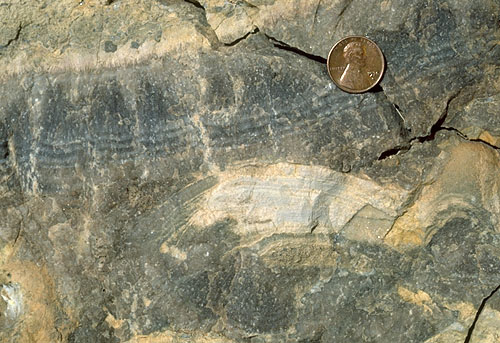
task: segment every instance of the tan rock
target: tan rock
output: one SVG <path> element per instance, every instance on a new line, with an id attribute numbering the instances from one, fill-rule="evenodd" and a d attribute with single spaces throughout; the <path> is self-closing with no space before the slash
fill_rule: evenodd
<path id="1" fill-rule="evenodd" d="M 493 343 L 500 342 L 500 311 L 491 309 L 488 305 L 482 312 L 480 318 L 476 324 L 470 342 L 473 343 Z"/>
<path id="2" fill-rule="evenodd" d="M 346 238 L 357 241 L 362 241 L 374 243 L 380 242 L 387 233 L 392 227 L 394 223 L 394 217 L 388 215 L 384 212 L 369 205 L 367 205 L 360 210 L 345 226 L 344 231 Z"/>
<path id="3" fill-rule="evenodd" d="M 197 23 L 204 20 L 203 11 L 188 3 L 180 0 L 164 3 L 138 0 L 113 2 L 105 0 L 94 0 L 79 1 L 64 0 L 56 2 L 50 2 L 41 7 L 36 5 L 26 6 L 21 1 L 12 3 L 5 11 L 4 6 L 0 12 L 0 19 L 10 30 L 0 32 L 0 46 L 12 41 L 0 54 L 0 69 L 8 71 L 1 76 L 17 75 L 29 71 L 87 70 L 102 67 L 110 67 L 122 65 L 129 65 L 179 51 L 185 51 L 188 46 L 194 47 L 193 52 L 204 47 L 209 47 L 216 42 L 217 38 L 211 29 Z M 19 29 L 19 39 L 14 39 Z M 50 17 L 57 12 L 57 19 Z"/>
<path id="4" fill-rule="evenodd" d="M 386 243 L 399 249 L 422 245 L 430 241 L 434 233 L 432 229 L 433 225 L 439 222 L 444 223 L 448 218 L 441 216 L 447 208 L 454 207 L 465 210 L 477 206 L 483 206 L 491 212 L 496 217 L 496 224 L 500 219 L 500 175 L 498 171 L 500 167 L 500 161 L 498 152 L 480 143 L 462 142 L 449 146 L 449 152 L 443 152 L 441 156 L 442 162 L 438 164 L 436 168 L 426 182 L 414 204 L 401 216 L 396 220 L 391 230 L 384 239 Z M 454 216 L 461 212 L 455 209 Z M 468 216 L 464 211 L 463 215 Z"/>
<path id="5" fill-rule="evenodd" d="M 370 231 L 370 240 L 381 242 L 385 232 L 389 226 L 390 219 L 395 217 L 408 192 L 397 187 L 382 187 L 374 181 L 332 171 L 326 168 L 281 163 L 269 166 L 247 166 L 239 167 L 219 174 L 219 185 L 207 194 L 197 213 L 191 219 L 191 224 L 203 227 L 227 217 L 237 220 L 238 233 L 247 239 L 253 239 L 278 233 L 321 233 L 340 232 L 358 214 L 357 219 L 348 226 L 347 233 L 354 239 L 366 240 L 365 232 Z M 366 227 L 366 218 L 383 226 Z"/>
<path id="6" fill-rule="evenodd" d="M 219 40 L 224 43 L 230 44 L 245 36 L 246 34 L 255 30 L 256 26 L 253 22 L 253 17 L 258 11 L 257 7 L 252 5 L 248 2 L 244 1 L 239 1 L 214 0 L 210 1 L 204 1 L 202 2 L 206 8 L 206 14 L 208 22 L 215 32 Z"/>
<path id="7" fill-rule="evenodd" d="M 493 343 L 500 342 L 500 294 L 498 290 L 489 298 L 488 298 L 485 306 L 481 312 L 472 333 L 470 343 Z"/>
<path id="8" fill-rule="evenodd" d="M 0 341 L 11 341 L 15 338 L 16 342 L 24 343 L 39 342 L 54 342 L 62 340 L 61 334 L 66 335 L 73 327 L 57 328 L 56 324 L 57 314 L 60 309 L 54 290 L 53 282 L 48 273 L 46 267 L 40 267 L 27 261 L 20 262 L 12 261 L 2 265 L 3 277 L 8 279 L 7 283 L 0 284 L 0 308 L 3 312 L 0 317 Z"/>
<path id="9" fill-rule="evenodd" d="M 450 343 L 463 342 L 467 334 L 467 329 L 462 326 L 458 323 L 454 323 L 447 328 L 442 332 L 427 340 L 423 343 Z"/>
<path id="10" fill-rule="evenodd" d="M 435 305 L 428 293 L 421 290 L 414 292 L 400 285 L 397 290 L 399 296 L 406 302 L 408 302 L 423 308 L 424 312 L 427 312 L 432 315 L 434 309 L 432 309 Z"/>
<path id="11" fill-rule="evenodd" d="M 170 331 L 161 332 L 155 333 L 148 335 L 138 335 L 126 342 L 129 343 L 182 343 L 187 341 L 195 343 L 233 343 L 236 341 L 215 334 L 197 333 L 199 334 L 193 333 L 187 334 Z"/>

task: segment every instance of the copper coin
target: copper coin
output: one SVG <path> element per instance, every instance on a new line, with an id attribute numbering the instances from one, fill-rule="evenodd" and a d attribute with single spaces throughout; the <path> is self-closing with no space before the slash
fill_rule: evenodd
<path id="1" fill-rule="evenodd" d="M 328 56 L 327 63 L 328 73 L 336 85 L 341 89 L 350 93 L 360 93 L 368 91 L 376 85 L 381 79 L 385 68 L 384 57 L 382 52 L 378 46 L 368 38 L 360 36 L 351 36 L 342 39 L 333 46 Z"/>

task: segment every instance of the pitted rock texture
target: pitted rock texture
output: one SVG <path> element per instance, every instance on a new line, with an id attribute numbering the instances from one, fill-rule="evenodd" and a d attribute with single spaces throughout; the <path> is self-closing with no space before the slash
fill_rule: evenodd
<path id="1" fill-rule="evenodd" d="M 5 71 L 0 79 L 0 298 L 0 342 L 404 342 L 498 342 L 500 278 L 500 82 L 500 6 L 496 1 L 407 0 L 361 1 L 251 0 L 67 1 L 54 2 L 13 1 L 0 4 L 0 67 Z M 335 41 L 350 34 L 365 35 L 377 42 L 385 53 L 388 71 L 375 91 L 353 96 L 336 89 L 326 73 L 325 58 Z"/>

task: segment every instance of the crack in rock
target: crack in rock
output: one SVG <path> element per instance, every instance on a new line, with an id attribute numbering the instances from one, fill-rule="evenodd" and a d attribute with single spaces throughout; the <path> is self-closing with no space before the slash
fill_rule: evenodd
<path id="1" fill-rule="evenodd" d="M 257 6 L 245 0 L 241 0 L 242 2 L 250 8 L 258 8 Z"/>
<path id="2" fill-rule="evenodd" d="M 202 35 L 206 37 L 209 41 L 212 47 L 216 49 L 221 46 L 221 42 L 215 31 L 215 29 L 209 24 L 207 16 L 207 12 L 206 8 L 202 4 L 202 3 L 197 0 L 182 0 L 187 4 L 196 8 L 202 11 L 203 18 L 202 23 L 203 27 L 207 31 L 199 30 Z"/>
<path id="3" fill-rule="evenodd" d="M 255 28 L 254 30 L 247 33 L 243 36 L 229 43 L 224 43 L 225 46 L 229 46 L 229 47 L 237 45 L 240 42 L 244 40 L 249 37 L 249 36 L 257 33 L 260 32 L 259 28 Z"/>
<path id="4" fill-rule="evenodd" d="M 500 290 L 500 285 L 499 285 L 486 297 L 483 299 L 477 311 L 473 322 L 469 328 L 468 333 L 465 339 L 464 343 L 468 343 L 470 342 L 476 325 L 485 306 L 488 301 L 496 292 Z"/>
<path id="5" fill-rule="evenodd" d="M 259 32 L 258 26 L 254 23 L 252 14 L 246 10 L 249 9 L 258 11 L 259 7 L 247 1 L 242 0 L 226 2 L 222 9 L 212 5 L 206 1 L 192 0 L 182 0 L 203 10 L 208 24 L 216 36 L 219 42 L 226 46 L 233 46 L 246 38 L 251 34 Z M 227 10 L 226 5 L 230 6 L 232 10 Z"/>
<path id="6" fill-rule="evenodd" d="M 377 160 L 383 160 L 395 155 L 409 151 L 413 145 L 415 141 L 422 143 L 434 140 L 437 133 L 443 131 L 449 131 L 454 132 L 461 138 L 471 142 L 478 142 L 486 145 L 496 150 L 500 150 L 500 147 L 497 146 L 479 138 L 475 139 L 470 138 L 459 130 L 453 127 L 442 126 L 448 115 L 449 108 L 452 101 L 459 97 L 464 89 L 460 89 L 448 99 L 442 114 L 436 122 L 431 127 L 429 134 L 422 136 L 417 136 L 412 138 L 408 141 L 408 145 L 399 145 L 382 152 L 379 156 Z M 405 121 L 397 105 L 393 104 L 400 117 Z"/>
<path id="7" fill-rule="evenodd" d="M 326 65 L 327 63 L 327 59 L 317 55 L 308 53 L 296 47 L 284 42 L 277 39 L 265 33 L 264 32 L 264 36 L 271 42 L 272 42 L 273 46 L 279 49 L 291 52 L 306 58 L 313 61 Z M 250 36 L 261 32 L 257 26 L 255 29 L 247 33 L 243 36 L 229 43 L 224 43 L 225 46 L 231 47 L 236 45 Z"/>
<path id="8" fill-rule="evenodd" d="M 467 136 L 463 134 L 459 131 L 455 129 L 452 129 L 458 132 L 462 135 L 469 141 L 474 142 L 478 142 L 486 145 L 496 150 L 500 150 L 500 146 L 497 146 L 488 142 L 478 138 L 474 139 L 471 139 L 467 137 Z"/>
<path id="9" fill-rule="evenodd" d="M 5 45 L 0 45 L 0 49 L 6 48 L 10 46 L 11 44 L 19 39 L 21 32 L 24 27 L 21 22 L 18 27 L 15 35 L 13 38 L 9 39 Z"/>
<path id="10" fill-rule="evenodd" d="M 314 32 L 315 24 L 317 20 L 318 12 L 321 5 L 322 0 L 318 0 L 314 14 L 312 22 L 312 25 L 310 31 L 313 32 Z"/>
<path id="11" fill-rule="evenodd" d="M 451 127 L 441 127 L 439 131 L 445 130 L 448 131 L 454 132 L 463 139 L 472 142 L 476 142 L 484 144 L 496 150 L 500 150 L 500 146 L 497 146 L 479 138 L 475 138 L 475 139 L 470 138 L 459 130 L 455 128 Z"/>
<path id="12" fill-rule="evenodd" d="M 2 156 L 1 154 L 0 159 L 8 159 L 10 153 L 9 148 L 9 141 L 7 140 L 1 144 L 0 147 L 3 151 Z"/>
<path id="13" fill-rule="evenodd" d="M 273 42 L 274 47 L 294 53 L 307 58 L 316 62 L 326 65 L 327 61 L 326 59 L 320 56 L 308 53 L 296 47 L 290 45 L 273 37 L 269 35 L 265 34 L 265 35 L 269 40 Z"/>
<path id="14" fill-rule="evenodd" d="M 332 31 L 336 32 L 339 25 L 342 19 L 342 17 L 343 15 L 350 6 L 352 4 L 353 0 L 347 0 L 344 5 L 344 6 L 341 10 L 337 17 L 338 19 L 334 27 L 334 30 Z"/>
<path id="15" fill-rule="evenodd" d="M 432 126 L 429 133 L 424 136 L 418 136 L 411 139 L 410 142 L 417 141 L 421 143 L 434 140 L 437 133 L 447 128 L 442 126 L 446 119 L 448 115 L 449 109 L 451 103 L 454 99 L 458 98 L 462 91 L 461 89 L 447 99 L 445 108 L 443 112 L 439 118 Z"/>
<path id="16" fill-rule="evenodd" d="M 457 134 L 461 138 L 467 141 L 471 142 L 475 142 L 487 145 L 489 147 L 496 150 L 500 150 L 500 147 L 479 138 L 473 139 L 470 138 L 459 130 L 455 128 L 451 127 L 447 127 L 441 126 L 432 133 L 431 135 L 425 136 L 425 139 L 421 140 L 417 136 L 411 140 L 409 145 L 396 146 L 381 153 L 378 160 L 383 160 L 395 155 L 408 152 L 412 147 L 415 140 L 421 143 L 433 140 L 438 132 L 445 131 L 453 132 Z"/>
<path id="17" fill-rule="evenodd" d="M 201 9 L 206 12 L 206 10 L 200 2 L 196 0 L 184 0 L 184 1 L 193 5 L 196 7 Z"/>
<path id="18" fill-rule="evenodd" d="M 380 84 L 371 89 L 370 92 L 375 93 L 379 93 L 381 92 L 384 96 L 386 101 L 391 104 L 398 116 L 402 120 L 399 120 L 399 124 L 401 131 L 401 135 L 403 139 L 408 139 L 410 135 L 411 129 L 406 126 L 406 120 L 402 114 L 401 115 L 401 110 L 399 106 L 391 101 L 388 97 L 381 85 Z M 379 155 L 378 160 L 383 160 L 391 156 L 396 155 L 402 151 L 404 152 L 408 151 L 411 147 L 411 139 L 406 142 L 384 151 Z"/>
<path id="19" fill-rule="evenodd" d="M 412 146 L 408 145 L 404 145 L 402 146 L 397 146 L 393 148 L 383 151 L 379 156 L 377 160 L 383 160 L 395 155 L 397 155 L 401 152 L 406 152 L 410 150 Z"/>

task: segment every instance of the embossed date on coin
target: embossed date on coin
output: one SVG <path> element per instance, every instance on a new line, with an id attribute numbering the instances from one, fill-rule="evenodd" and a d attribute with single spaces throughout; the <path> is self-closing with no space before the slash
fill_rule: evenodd
<path id="1" fill-rule="evenodd" d="M 332 48 L 328 56 L 327 63 L 328 73 L 336 85 L 341 89 L 350 93 L 360 93 L 368 91 L 376 85 L 381 80 L 385 67 L 385 63 L 383 54 L 379 47 L 372 41 L 366 37 L 358 36 L 351 36 L 343 39 L 336 43 Z"/>

